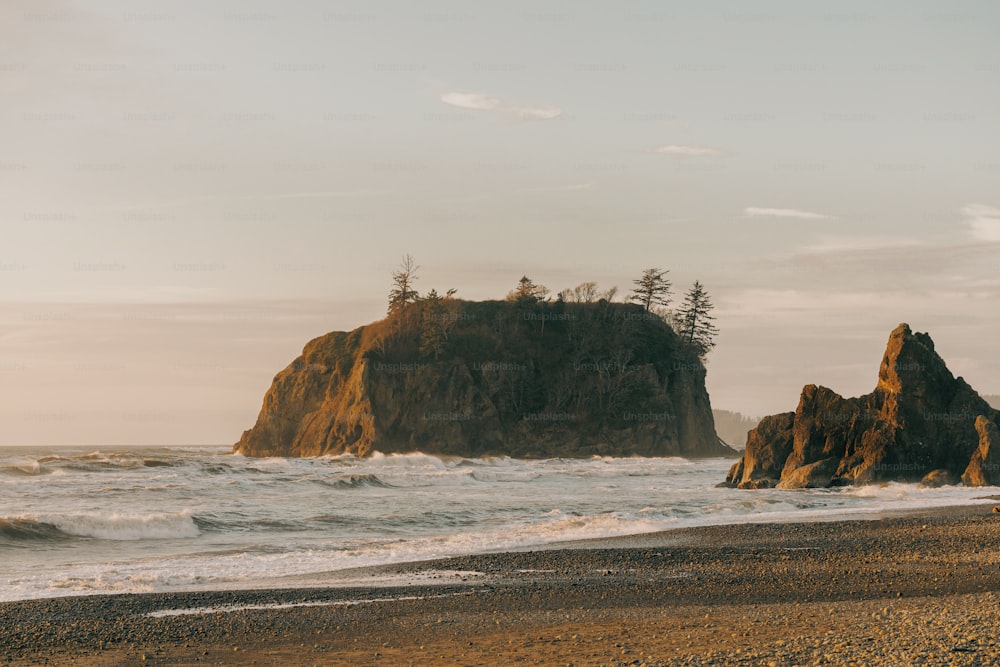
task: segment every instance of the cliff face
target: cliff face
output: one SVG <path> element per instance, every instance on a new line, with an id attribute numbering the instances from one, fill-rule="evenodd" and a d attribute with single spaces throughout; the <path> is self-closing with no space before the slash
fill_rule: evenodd
<path id="1" fill-rule="evenodd" d="M 705 370 L 695 351 L 682 343 L 667 325 L 630 304 L 520 304 L 446 300 L 413 304 L 403 313 L 347 333 L 333 332 L 309 342 L 300 357 L 275 377 L 254 427 L 245 432 L 233 450 L 250 456 L 312 456 L 326 454 L 417 451 L 462 456 L 507 455 L 518 457 L 589 456 L 593 455 L 696 456 L 735 455 L 716 435 L 708 396 L 704 386 Z"/>
<path id="2" fill-rule="evenodd" d="M 804 388 L 796 411 L 766 418 L 749 435 L 744 456 L 730 471 L 725 483 L 742 488 L 794 488 L 866 483 L 887 480 L 917 481 L 934 472 L 927 483 L 937 483 L 942 479 L 957 479 L 966 472 L 966 483 L 982 484 L 1000 477 L 993 462 L 997 455 L 996 424 L 1000 422 L 1000 415 L 961 378 L 954 377 L 938 354 L 930 337 L 901 324 L 891 334 L 879 371 L 877 388 L 866 396 L 847 399 L 826 388 L 810 384 Z"/>

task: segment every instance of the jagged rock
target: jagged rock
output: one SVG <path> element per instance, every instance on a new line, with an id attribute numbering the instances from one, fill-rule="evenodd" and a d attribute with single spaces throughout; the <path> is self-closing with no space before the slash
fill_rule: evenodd
<path id="1" fill-rule="evenodd" d="M 965 469 L 970 481 L 989 478 L 978 473 L 993 470 L 993 480 L 1000 478 L 1000 468 L 993 468 L 993 457 L 1000 458 L 995 434 L 1000 415 L 961 378 L 952 376 L 927 333 L 912 332 L 907 324 L 901 324 L 891 333 L 879 371 L 877 387 L 871 394 L 847 399 L 824 387 L 808 384 L 803 390 L 796 412 L 767 417 L 749 434 L 744 455 L 729 471 L 725 484 L 742 488 L 798 488 L 804 484 L 829 486 L 894 480 L 917 481 L 937 470 L 931 480 L 956 479 Z M 975 451 L 988 467 L 971 461 Z M 828 468 L 834 466 L 827 480 Z"/>
<path id="2" fill-rule="evenodd" d="M 233 450 L 249 456 L 301 456 L 411 452 L 467 456 L 502 455 L 529 458 L 606 455 L 677 456 L 699 457 L 736 455 L 716 436 L 703 366 L 694 347 L 684 344 L 661 319 L 632 304 L 470 302 L 447 299 L 411 304 L 403 312 L 350 332 L 333 332 L 309 342 L 298 359 L 275 377 L 254 427 L 245 432 Z"/>
<path id="3" fill-rule="evenodd" d="M 962 476 L 962 482 L 968 486 L 992 486 L 1000 484 L 1000 430 L 994 422 L 990 421 L 983 416 L 978 416 L 975 425 L 979 437 L 978 446 Z"/>
<path id="4" fill-rule="evenodd" d="M 760 423 L 748 436 L 747 445 L 743 456 L 731 467 L 726 481 L 728 485 L 753 489 L 774 487 L 787 458 L 791 452 L 793 444 L 792 428 L 795 414 L 790 412 L 766 417 Z"/>
<path id="5" fill-rule="evenodd" d="M 921 479 L 919 485 L 928 488 L 937 488 L 948 485 L 953 485 L 957 484 L 958 480 L 952 473 L 945 469 L 937 469 L 931 471 Z"/>
<path id="6" fill-rule="evenodd" d="M 838 466 L 838 460 L 833 456 L 816 462 L 794 468 L 789 474 L 783 475 L 781 480 L 777 485 L 777 489 L 822 488 L 829 486 L 833 475 Z"/>

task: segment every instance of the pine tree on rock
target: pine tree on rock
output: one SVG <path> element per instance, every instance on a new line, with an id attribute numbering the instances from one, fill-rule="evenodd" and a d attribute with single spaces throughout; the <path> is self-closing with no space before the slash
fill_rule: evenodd
<path id="1" fill-rule="evenodd" d="M 699 281 L 695 281 L 690 290 L 686 293 L 683 305 L 678 314 L 679 333 L 682 339 L 697 348 L 700 356 L 704 357 L 715 345 L 714 339 L 718 332 L 718 328 L 713 324 L 715 318 L 710 314 L 714 307 L 707 292 Z"/>
<path id="2" fill-rule="evenodd" d="M 393 287 L 389 294 L 388 312 L 392 315 L 403 310 L 407 304 L 416 301 L 419 295 L 417 291 L 413 289 L 413 284 L 417 279 L 416 272 L 419 268 L 411 255 L 407 254 L 403 258 L 399 268 L 392 273 Z"/>
<path id="3" fill-rule="evenodd" d="M 542 301 L 548 296 L 549 292 L 548 288 L 534 283 L 531 279 L 526 276 L 522 276 L 518 283 L 518 286 L 507 295 L 507 300 L 523 304 L 533 304 Z"/>
<path id="4" fill-rule="evenodd" d="M 671 282 L 665 277 L 669 270 L 661 270 L 657 268 L 645 269 L 641 278 L 632 281 L 636 286 L 632 291 L 631 300 L 643 306 L 645 311 L 650 312 L 656 305 L 665 307 L 671 302 L 670 294 Z"/>
<path id="5" fill-rule="evenodd" d="M 443 305 L 444 297 L 440 296 L 436 289 L 431 289 L 423 299 L 422 323 L 419 347 L 421 355 L 439 358 L 444 349 L 447 338 L 446 323 L 446 314 Z"/>

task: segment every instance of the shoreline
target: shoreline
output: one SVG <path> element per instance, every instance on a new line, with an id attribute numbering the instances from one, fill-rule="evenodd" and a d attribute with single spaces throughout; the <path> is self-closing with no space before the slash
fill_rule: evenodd
<path id="1" fill-rule="evenodd" d="M 1000 521 L 989 504 L 920 509 L 897 516 L 819 522 L 731 524 L 553 545 L 547 547 L 365 568 L 351 573 L 356 582 L 367 577 L 378 585 L 61 597 L 0 603 L 0 654 L 11 664 L 298 664 L 518 664 L 696 664 L 708 657 L 728 662 L 768 660 L 788 664 L 880 659 L 912 664 L 920 655 L 932 657 L 926 664 L 983 664 L 1000 661 L 1000 642 L 992 638 L 1000 620 Z M 226 611 L 150 616 L 154 612 L 220 607 Z"/>

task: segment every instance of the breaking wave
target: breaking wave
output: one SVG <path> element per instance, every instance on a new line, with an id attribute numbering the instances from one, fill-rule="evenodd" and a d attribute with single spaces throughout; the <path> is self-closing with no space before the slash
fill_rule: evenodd
<path id="1" fill-rule="evenodd" d="M 69 539 L 69 535 L 59 530 L 56 526 L 49 523 L 23 518 L 11 518 L 5 517 L 0 519 L 0 544 L 22 542 L 48 542 Z"/>
<path id="2" fill-rule="evenodd" d="M 330 479 L 312 480 L 326 487 L 338 489 L 352 489 L 369 487 L 384 488 L 392 488 L 393 485 L 386 483 L 374 474 L 357 474 Z"/>
<path id="3" fill-rule="evenodd" d="M 141 515 L 82 513 L 36 517 L 25 516 L 0 518 L 0 537 L 7 541 L 46 540 L 77 538 L 89 538 L 106 540 L 127 541 L 192 538 L 199 536 L 200 532 L 190 512 L 183 511 L 172 513 L 154 513 Z"/>

